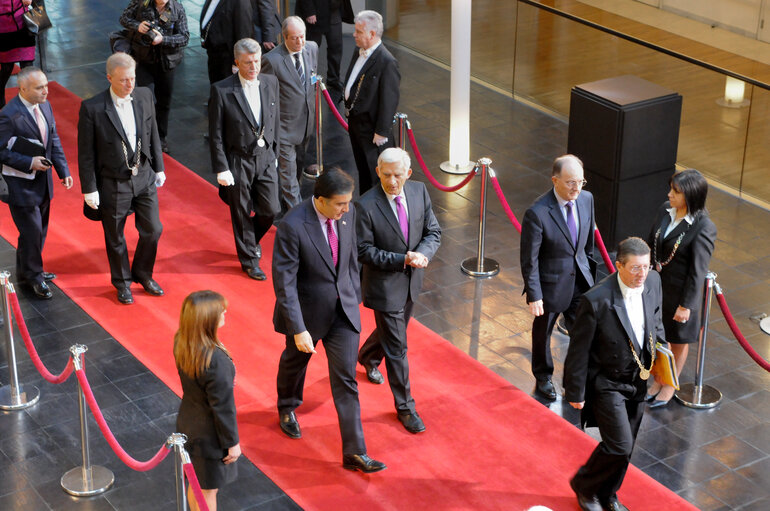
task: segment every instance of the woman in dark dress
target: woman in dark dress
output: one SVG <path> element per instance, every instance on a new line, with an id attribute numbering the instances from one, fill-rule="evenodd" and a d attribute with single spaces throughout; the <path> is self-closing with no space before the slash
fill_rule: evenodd
<path id="1" fill-rule="evenodd" d="M 180 324 L 174 340 L 174 355 L 183 390 L 183 394 L 177 420 L 177 430 L 187 436 L 185 447 L 189 453 L 209 509 L 215 511 L 217 489 L 237 478 L 237 466 L 235 462 L 241 454 L 236 417 L 236 410 L 233 393 L 235 368 L 229 354 L 217 336 L 218 328 L 224 325 L 227 302 L 222 295 L 212 291 L 196 291 L 188 296 L 183 303 L 180 318 Z M 192 511 L 199 511 L 191 488 L 188 488 L 188 500 Z"/>
<path id="2" fill-rule="evenodd" d="M 652 253 L 651 265 L 660 273 L 663 293 L 662 312 L 666 338 L 675 357 L 677 374 L 680 374 L 685 364 L 690 344 L 698 342 L 704 282 L 714 248 L 717 231 L 705 208 L 708 186 L 706 180 L 697 170 L 689 169 L 671 176 L 668 200 L 659 210 L 648 240 Z M 647 398 L 652 409 L 667 405 L 676 390 L 670 386 L 662 386 L 656 382 L 651 385 Z"/>

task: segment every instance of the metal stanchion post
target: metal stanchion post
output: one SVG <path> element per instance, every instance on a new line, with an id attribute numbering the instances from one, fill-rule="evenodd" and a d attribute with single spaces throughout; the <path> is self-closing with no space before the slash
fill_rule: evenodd
<path id="1" fill-rule="evenodd" d="M 698 356 L 694 383 L 681 385 L 680 390 L 676 392 L 675 397 L 684 405 L 693 408 L 703 409 L 712 408 L 718 405 L 722 398 L 721 391 L 709 385 L 703 385 L 706 344 L 708 332 L 709 316 L 714 287 L 719 285 L 715 283 L 716 273 L 707 272 L 704 290 L 703 310 L 701 315 L 702 321 L 698 346 Z"/>
<path id="2" fill-rule="evenodd" d="M 3 325 L 6 343 L 6 353 L 9 376 L 9 384 L 0 388 L 0 410 L 17 410 L 30 407 L 39 401 L 39 391 L 35 386 L 29 385 L 25 387 L 19 383 L 16 362 L 11 309 L 8 296 L 8 292 L 13 292 L 13 284 L 9 281 L 10 273 L 4 270 L 0 275 L 0 294 L 2 303 Z"/>
<path id="3" fill-rule="evenodd" d="M 60 482 L 63 489 L 69 494 L 80 497 L 91 496 L 105 492 L 114 483 L 114 475 L 109 469 L 96 465 L 91 465 L 88 437 L 88 426 L 86 412 L 87 406 L 82 389 L 78 381 L 78 397 L 81 434 L 82 466 L 71 469 L 62 476 Z M 81 356 L 88 350 L 85 345 L 76 344 L 70 347 L 74 367 L 76 371 L 81 370 Z"/>
<path id="4" fill-rule="evenodd" d="M 315 112 L 316 158 L 315 172 L 311 173 L 307 172 L 308 169 L 303 170 L 303 175 L 309 178 L 314 179 L 320 176 L 323 171 L 323 141 L 322 116 L 323 92 L 325 87 L 321 78 L 319 75 L 313 75 L 315 90 Z"/>
<path id="5" fill-rule="evenodd" d="M 177 511 L 186 511 L 188 510 L 185 487 L 185 477 L 183 465 L 190 462 L 189 456 L 184 446 L 187 440 L 186 435 L 179 433 L 174 433 L 167 438 L 167 446 L 174 449 L 175 457 L 175 481 L 177 501 Z"/>
<path id="6" fill-rule="evenodd" d="M 478 161 L 477 165 L 481 170 L 481 197 L 478 248 L 478 256 L 465 259 L 461 264 L 461 268 L 463 272 L 473 277 L 491 277 L 498 274 L 500 270 L 499 263 L 495 260 L 490 258 L 486 258 L 484 254 L 485 242 L 486 216 L 486 207 L 488 176 L 490 170 L 491 159 L 487 158 L 483 158 Z"/>
<path id="7" fill-rule="evenodd" d="M 404 113 L 397 112 L 395 115 L 397 126 L 397 141 L 398 147 L 404 150 L 407 150 L 407 122 L 408 116 Z"/>

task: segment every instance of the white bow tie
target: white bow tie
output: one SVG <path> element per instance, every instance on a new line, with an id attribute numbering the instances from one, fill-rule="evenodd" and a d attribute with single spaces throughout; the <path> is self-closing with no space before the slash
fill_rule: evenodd
<path id="1" fill-rule="evenodd" d="M 626 288 L 623 293 L 624 299 L 628 299 L 637 296 L 641 296 L 645 287 L 641 286 L 637 288 Z"/>
<path id="2" fill-rule="evenodd" d="M 130 95 L 123 98 L 116 98 L 116 106 L 121 108 L 127 105 L 131 105 L 131 103 L 133 99 Z"/>
<path id="3" fill-rule="evenodd" d="M 366 49 L 359 49 L 359 55 L 362 57 L 367 58 L 370 54 L 370 50 Z"/>
<path id="4" fill-rule="evenodd" d="M 259 80 L 255 79 L 256 80 L 245 80 L 243 81 L 244 85 L 244 88 L 254 88 L 259 86 Z"/>

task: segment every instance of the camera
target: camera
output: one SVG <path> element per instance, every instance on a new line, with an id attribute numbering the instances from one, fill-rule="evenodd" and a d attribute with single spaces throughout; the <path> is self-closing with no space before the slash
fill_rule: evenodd
<path id="1" fill-rule="evenodd" d="M 150 27 L 150 29 L 145 34 L 140 34 L 141 38 L 141 42 L 146 45 L 151 45 L 158 33 L 162 34 L 162 31 L 158 23 L 154 21 L 146 20 Z"/>

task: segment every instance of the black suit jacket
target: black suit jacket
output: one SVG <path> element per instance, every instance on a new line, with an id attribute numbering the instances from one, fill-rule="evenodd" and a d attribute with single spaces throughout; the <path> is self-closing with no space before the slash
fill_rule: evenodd
<path id="1" fill-rule="evenodd" d="M 339 301 L 343 313 L 353 327 L 360 332 L 360 277 L 356 254 L 355 209 L 352 205 L 337 223 L 339 246 L 337 268 L 333 264 L 332 255 L 313 206 L 311 197 L 289 211 L 278 225 L 274 245 L 272 265 L 272 276 L 276 299 L 273 322 L 276 332 L 291 336 L 307 330 L 314 340 L 321 339 L 329 330 L 337 315 L 337 302 Z"/>
<path id="2" fill-rule="evenodd" d="M 357 203 L 356 229 L 358 241 L 358 257 L 362 267 L 362 292 L 364 305 L 375 310 L 392 312 L 402 310 L 408 299 L 416 300 L 422 286 L 424 269 L 404 266 L 406 251 L 420 252 L 430 259 L 435 255 L 441 240 L 441 229 L 432 209 L 432 204 L 425 185 L 420 182 L 407 181 L 404 186 L 409 220 L 409 240 L 405 240 L 397 218 L 392 209 L 382 186 L 376 185 L 364 194 Z"/>
<path id="3" fill-rule="evenodd" d="M 343 22 L 352 24 L 354 21 L 354 16 L 350 0 L 297 0 L 295 8 L 295 15 L 301 17 L 306 24 L 307 18 L 313 15 L 317 17 L 316 25 L 322 30 L 327 30 L 331 24 Z"/>
<path id="4" fill-rule="evenodd" d="M 701 307 L 703 298 L 702 292 L 706 275 L 714 248 L 717 231 L 706 210 L 701 211 L 692 226 L 687 229 L 687 222 L 683 220 L 667 236 L 663 235 L 672 220 L 667 210 L 671 207 L 669 201 L 662 205 L 657 214 L 648 239 L 648 244 L 657 254 L 658 261 L 664 261 L 669 257 L 680 234 L 687 230 L 671 261 L 661 272 L 661 278 L 664 295 L 676 305 L 696 311 Z M 655 234 L 660 231 L 657 242 Z"/>
<path id="5" fill-rule="evenodd" d="M 9 204 L 19 206 L 39 206 L 47 199 L 53 198 L 53 183 L 51 168 L 43 172 L 30 171 L 32 157 L 7 149 L 9 139 L 14 136 L 42 142 L 40 132 L 36 121 L 17 95 L 0 111 L 0 163 L 22 172 L 36 175 L 31 180 L 12 176 L 3 176 L 7 184 L 9 192 Z M 46 102 L 38 105 L 48 126 L 45 156 L 51 160 L 59 178 L 63 179 L 70 175 L 64 152 L 57 131 L 50 103 Z"/>
<path id="6" fill-rule="evenodd" d="M 78 128 L 78 160 L 81 191 L 87 193 L 97 191 L 102 178 L 126 179 L 132 178 L 131 172 L 126 164 L 126 157 L 122 151 L 125 143 L 129 163 L 133 165 L 135 161 L 135 156 L 127 139 L 108 88 L 95 96 L 82 102 L 79 115 Z M 149 184 L 155 173 L 164 171 L 163 155 L 156 121 L 153 95 L 149 88 L 138 87 L 131 93 L 136 126 L 137 137 L 141 142 L 142 163 L 139 168 L 139 173 L 133 180 L 139 184 Z"/>
<path id="7" fill-rule="evenodd" d="M 386 137 L 390 136 L 399 99 L 400 74 L 397 61 L 384 45 L 380 45 L 370 56 L 355 79 L 345 104 L 349 111 L 349 122 L 358 124 L 358 131 L 375 133 Z M 347 71 L 343 85 L 346 86 L 353 68 L 360 54 L 355 51 Z"/>
<path id="8" fill-rule="evenodd" d="M 268 151 L 267 159 L 273 167 L 280 134 L 279 87 L 275 76 L 259 74 L 259 84 L 261 107 L 261 120 L 255 120 L 237 73 L 216 83 L 211 86 L 209 102 L 209 129 L 212 169 L 216 174 L 229 169 L 237 182 L 244 166 L 249 164 L 260 151 Z M 258 146 L 258 134 L 262 129 L 266 145 L 263 149 Z"/>
<path id="9" fill-rule="evenodd" d="M 183 394 L 177 419 L 177 430 L 187 435 L 188 439 L 185 447 L 192 455 L 221 460 L 226 454 L 227 449 L 239 443 L 238 429 L 236 419 L 236 408 L 233 393 L 235 370 L 232 360 L 220 348 L 214 348 L 209 368 L 197 378 L 193 379 L 179 369 L 178 372 L 182 386 Z"/>
<path id="10" fill-rule="evenodd" d="M 254 31 L 253 38 L 261 43 L 268 42 L 277 43 L 278 36 L 281 31 L 281 21 L 276 11 L 276 4 L 275 0 L 250 0 L 252 5 L 253 15 L 253 29 Z"/>
<path id="11" fill-rule="evenodd" d="M 580 226 L 579 227 L 577 246 L 573 246 L 568 228 L 561 211 L 554 191 L 550 190 L 539 197 L 525 213 L 522 223 L 520 247 L 520 260 L 527 303 L 543 299 L 545 310 L 551 312 L 561 312 L 567 309 L 573 296 L 576 276 L 575 267 L 579 270 L 589 285 L 593 285 L 594 277 L 589 261 L 592 257 L 594 245 L 594 207 L 592 194 L 585 190 L 581 192 L 576 201 Z"/>
<path id="12" fill-rule="evenodd" d="M 633 331 L 628 317 L 618 281 L 619 276 L 615 273 L 606 277 L 581 296 L 574 323 L 570 331 L 570 342 L 564 366 L 564 377 L 565 399 L 569 402 L 587 401 L 583 416 L 584 422 L 592 423 L 591 395 L 597 384 L 605 388 L 622 390 L 633 384 L 641 401 L 645 397 L 646 381 L 639 378 L 639 369 L 631 351 L 629 340 L 633 338 Z M 649 347 L 650 335 L 655 342 L 666 343 L 662 322 L 661 307 L 662 290 L 658 273 L 650 272 L 644 285 L 642 296 L 645 320 L 644 349 L 640 351 L 634 342 L 634 349 L 645 368 L 649 367 L 651 358 Z"/>
<path id="13" fill-rule="evenodd" d="M 253 37 L 253 10 L 251 0 L 221 0 L 207 26 L 207 27 L 200 26 L 202 36 L 201 41 L 202 46 L 208 50 L 218 50 L 224 52 L 229 52 L 232 57 L 234 44 L 240 39 Z M 211 0 L 205 0 L 199 20 L 201 23 Z"/>

